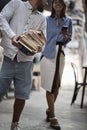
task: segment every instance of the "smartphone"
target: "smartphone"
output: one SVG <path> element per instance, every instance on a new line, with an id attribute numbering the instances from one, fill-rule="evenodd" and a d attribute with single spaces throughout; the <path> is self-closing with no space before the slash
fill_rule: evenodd
<path id="1" fill-rule="evenodd" d="M 69 28 L 67 26 L 63 26 L 61 30 L 64 31 L 65 31 Z"/>

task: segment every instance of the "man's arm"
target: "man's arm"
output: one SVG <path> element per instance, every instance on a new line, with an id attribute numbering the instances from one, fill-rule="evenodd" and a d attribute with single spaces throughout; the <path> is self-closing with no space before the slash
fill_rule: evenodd
<path id="1" fill-rule="evenodd" d="M 47 25 L 46 18 L 44 15 L 42 22 L 41 26 L 42 24 L 41 29 L 43 32 L 46 39 L 46 29 Z M 45 46 L 45 45 L 41 48 L 43 49 L 39 51 L 43 51 Z"/>
<path id="2" fill-rule="evenodd" d="M 12 30 L 9 24 L 9 22 L 11 19 L 15 11 L 18 6 L 17 0 L 11 0 L 3 9 L 0 14 L 0 30 L 7 34 L 8 37 L 11 38 L 15 36 L 15 34 Z"/>
<path id="3" fill-rule="evenodd" d="M 41 23 L 41 29 L 40 30 L 44 33 L 45 39 L 46 37 L 46 30 L 47 22 L 46 24 L 46 19 L 43 15 L 42 25 Z"/>

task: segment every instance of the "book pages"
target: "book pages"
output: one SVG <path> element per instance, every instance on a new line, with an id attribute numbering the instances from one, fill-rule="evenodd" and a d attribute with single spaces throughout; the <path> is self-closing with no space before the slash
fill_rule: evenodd
<path id="1" fill-rule="evenodd" d="M 42 46 L 46 44 L 46 39 L 42 31 L 41 31 L 30 29 L 29 32 L 26 33 L 21 36 L 20 37 L 18 41 L 18 43 L 22 45 L 23 47 L 27 49 L 31 52 L 33 52 L 37 53 L 38 51 L 38 47 L 42 47 L 40 48 L 44 47 Z"/>

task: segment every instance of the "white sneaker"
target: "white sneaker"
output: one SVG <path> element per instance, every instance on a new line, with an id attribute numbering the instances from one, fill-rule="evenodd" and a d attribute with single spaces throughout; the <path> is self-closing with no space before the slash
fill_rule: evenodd
<path id="1" fill-rule="evenodd" d="M 18 122 L 13 123 L 11 125 L 11 129 L 9 130 L 21 130 Z"/>

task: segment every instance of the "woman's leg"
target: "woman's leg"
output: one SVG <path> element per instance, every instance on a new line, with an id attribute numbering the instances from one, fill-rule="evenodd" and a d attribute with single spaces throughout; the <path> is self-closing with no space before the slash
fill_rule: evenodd
<path id="1" fill-rule="evenodd" d="M 50 117 L 48 118 L 55 117 L 55 114 L 54 111 L 55 113 L 54 108 L 55 110 L 54 105 L 54 94 L 53 94 L 50 92 L 46 91 L 46 98 L 48 106 L 48 112 Z"/>
<path id="2" fill-rule="evenodd" d="M 58 76 L 58 78 L 55 88 L 53 92 L 54 96 L 54 102 L 55 102 L 57 98 L 59 93 L 60 83 L 60 76 Z"/>
<path id="3" fill-rule="evenodd" d="M 54 98 L 54 94 L 50 93 L 51 92 L 46 91 L 46 97 L 48 105 L 48 108 L 47 119 L 45 120 L 50 121 L 50 125 L 53 129 L 57 129 L 60 130 L 60 126 L 57 119 L 56 120 L 55 113 L 55 107 L 54 102 L 55 104 Z M 57 95 L 56 96 L 57 98 Z"/>
<path id="4" fill-rule="evenodd" d="M 56 101 L 59 92 L 59 87 L 60 87 L 60 78 L 58 78 L 57 82 L 56 82 L 56 85 L 54 90 L 53 93 L 46 91 L 46 100 L 47 100 L 47 104 L 48 104 L 48 110 L 50 117 L 55 117 L 55 101 Z M 59 76 L 58 76 L 59 77 Z"/>

